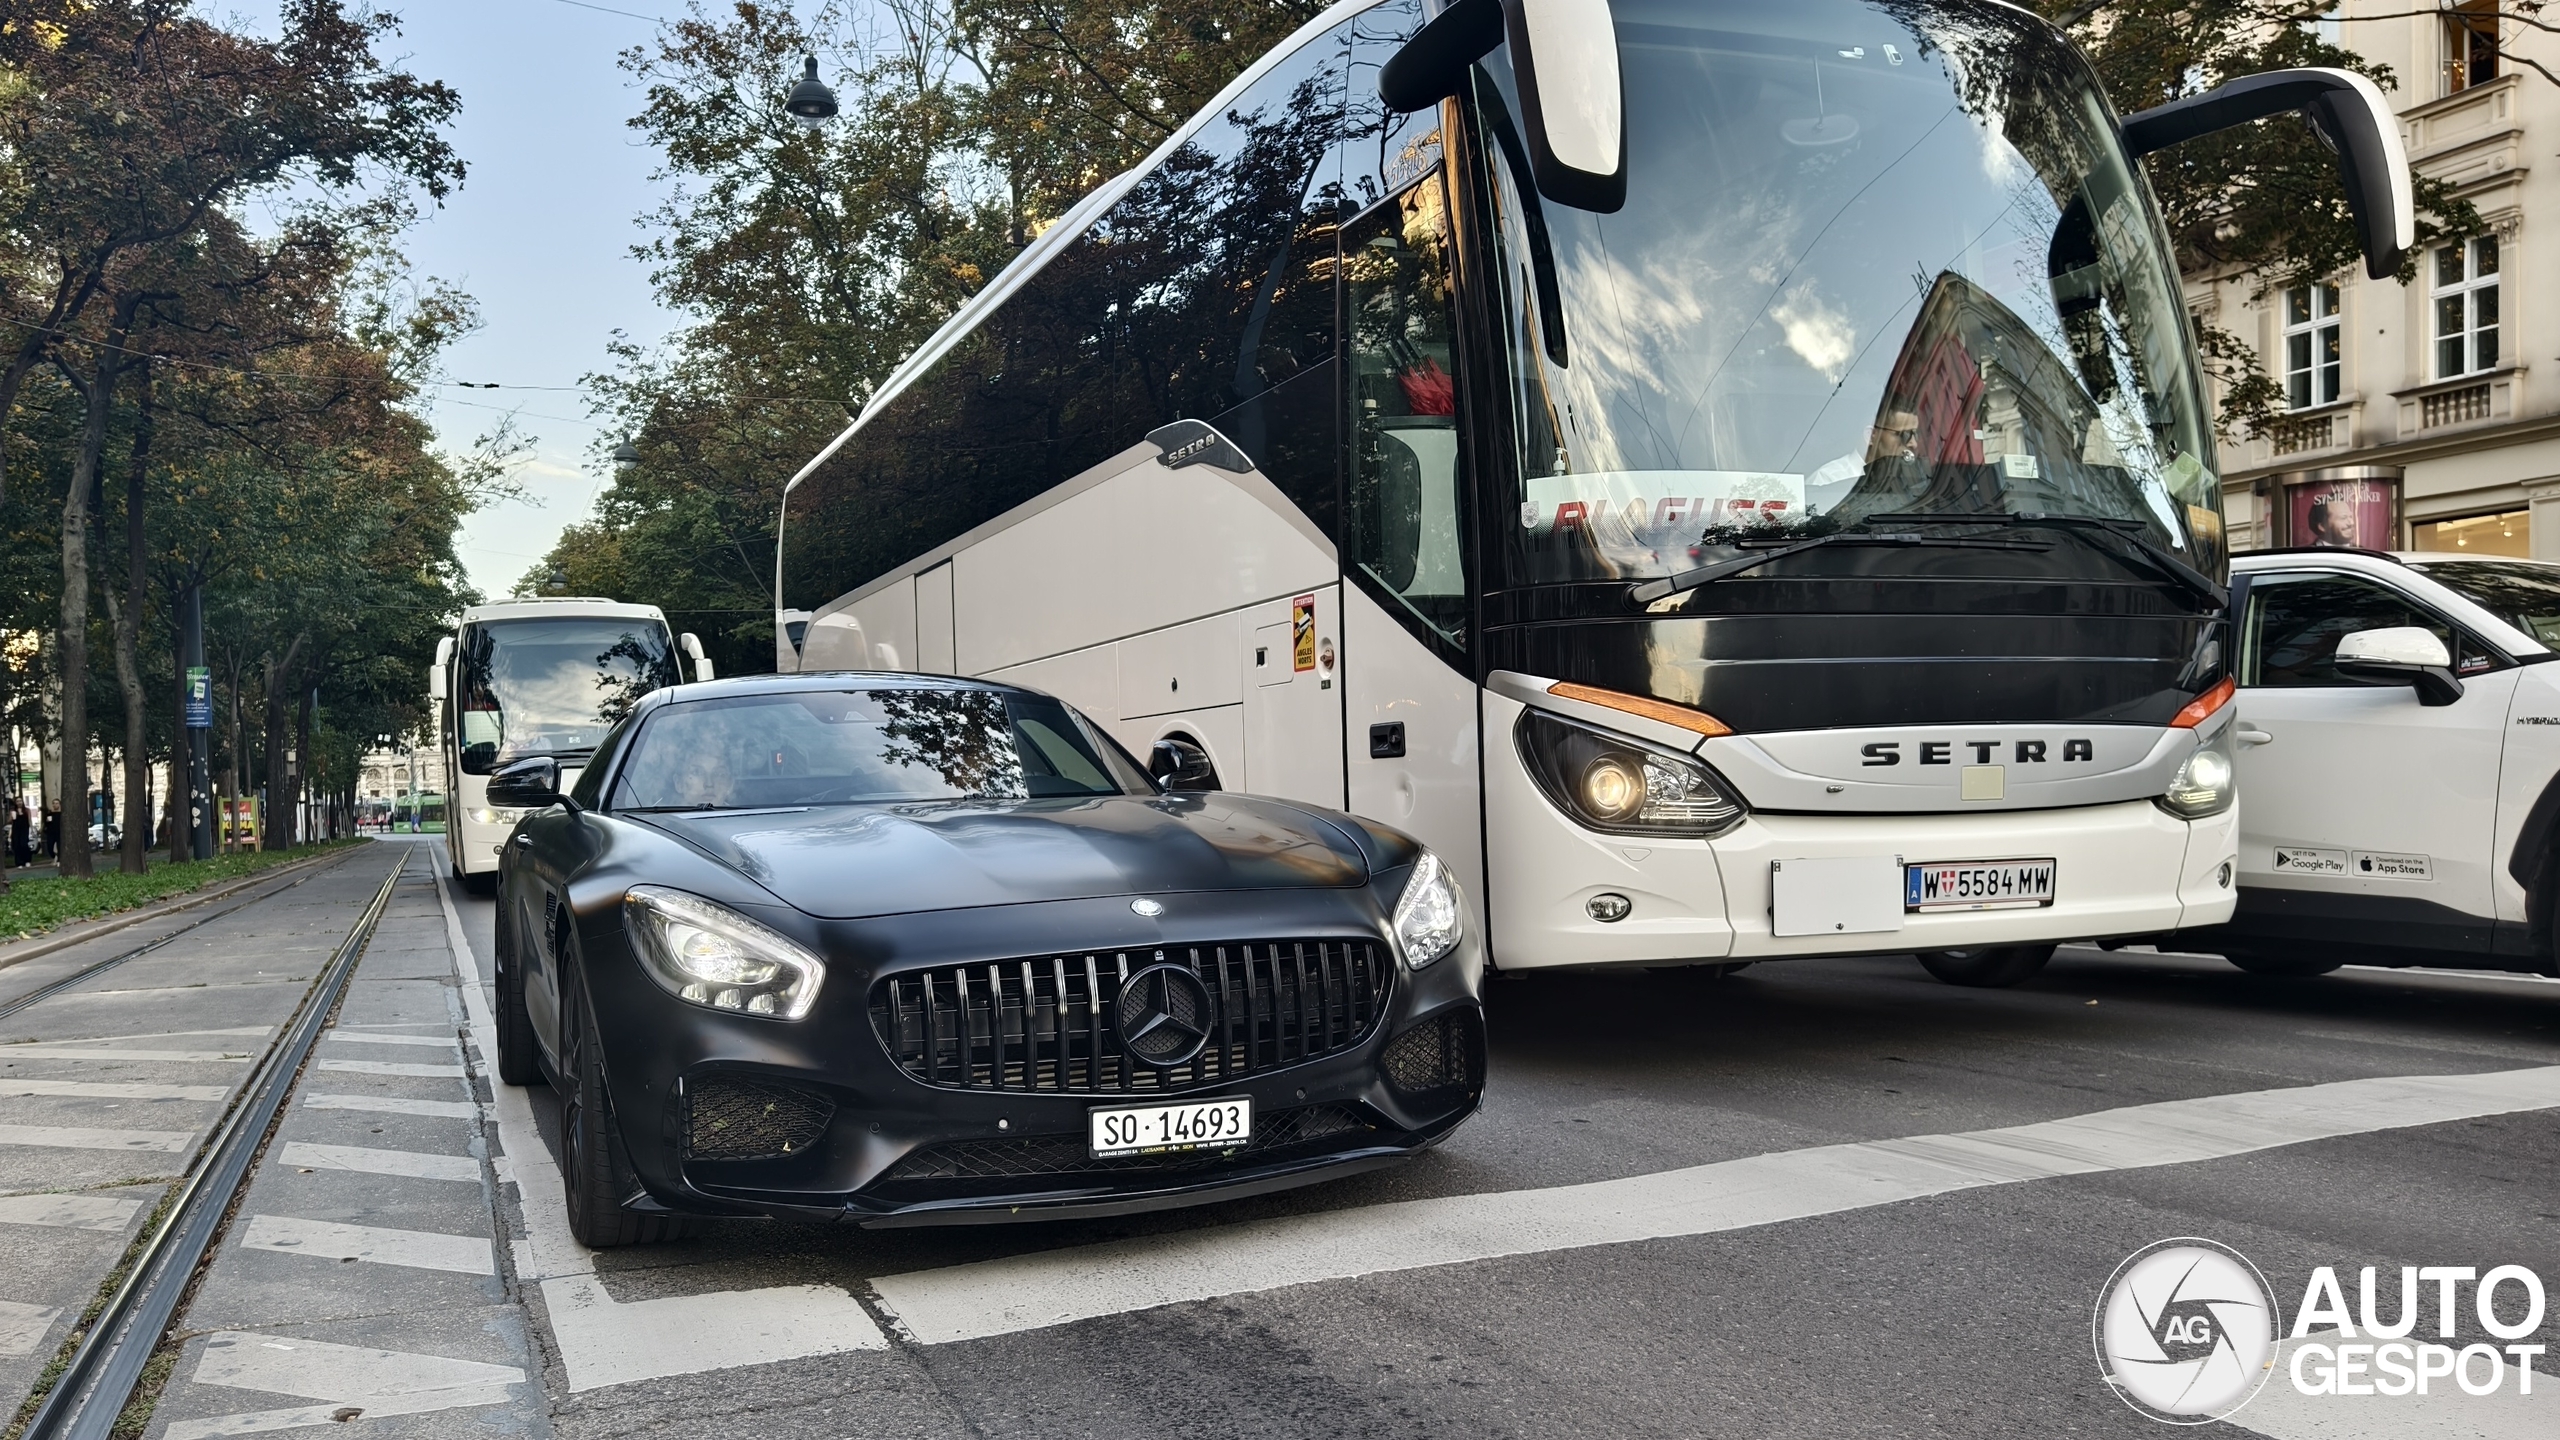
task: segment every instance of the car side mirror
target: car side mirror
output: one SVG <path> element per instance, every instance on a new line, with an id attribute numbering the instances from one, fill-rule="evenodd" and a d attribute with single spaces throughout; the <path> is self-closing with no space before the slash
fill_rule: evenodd
<path id="1" fill-rule="evenodd" d="M 2369 277 L 2379 280 L 2395 275 L 2416 237 L 2412 185 L 2397 115 L 2373 81 L 2361 75 L 2333 68 L 2298 68 L 2244 76 L 2209 91 L 2133 114 L 2122 121 L 2120 132 L 2128 158 L 2136 158 L 2182 142 L 2290 111 L 2299 111 L 2338 158 L 2341 181 L 2356 225 Z"/>
<path id="2" fill-rule="evenodd" d="M 1467 68 L 1499 44 L 1507 43 L 1519 88 L 1523 127 L 1536 188 L 1546 199 L 1602 214 L 1622 209 L 1628 192 L 1624 98 L 1611 0 L 1457 0 L 1418 31 L 1380 71 L 1379 93 L 1389 108 L 1402 113 L 1420 109 L 1463 90 Z"/>
<path id="3" fill-rule="evenodd" d="M 2338 674 L 2363 684 L 2413 687 L 2422 706 L 2451 705 L 2464 694 L 2464 686 L 2452 669 L 2451 657 L 2443 641 L 2425 627 L 2385 627 L 2350 633 L 2339 640 L 2333 661 Z"/>
<path id="4" fill-rule="evenodd" d="M 560 787 L 560 769 L 556 759 L 546 756 L 536 756 L 515 761 L 499 769 L 489 780 L 485 792 L 490 806 L 514 809 L 540 809 L 562 802 L 565 798 Z"/>
<path id="5" fill-rule="evenodd" d="M 1215 790 L 1222 788 L 1213 762 L 1202 746 L 1185 739 L 1169 737 L 1155 742 L 1150 754 L 1148 771 L 1165 791 L 1192 791 Z"/>

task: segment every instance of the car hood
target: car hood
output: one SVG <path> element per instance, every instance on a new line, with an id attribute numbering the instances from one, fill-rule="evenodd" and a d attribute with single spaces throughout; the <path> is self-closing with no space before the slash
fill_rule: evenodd
<path id="1" fill-rule="evenodd" d="M 1133 894 L 1360 885 L 1369 870 L 1351 837 L 1317 815 L 1281 803 L 1225 794 L 1176 794 L 1157 797 L 1117 797 L 885 806 L 825 806 L 788 810 L 623 817 L 656 827 L 752 879 L 789 905 L 818 918 L 847 919 L 930 910 Z"/>

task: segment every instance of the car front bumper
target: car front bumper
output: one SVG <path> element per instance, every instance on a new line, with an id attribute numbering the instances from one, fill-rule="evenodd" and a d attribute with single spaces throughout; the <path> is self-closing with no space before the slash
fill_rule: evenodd
<path id="1" fill-rule="evenodd" d="M 1166 896 L 1163 917 L 1138 917 L 1124 896 L 820 924 L 814 937 L 830 968 L 816 1006 L 804 1021 L 772 1021 L 683 1003 L 643 972 L 616 915 L 598 915 L 579 939 L 620 1139 L 643 1189 L 634 1208 L 684 1213 L 784 1215 L 876 1225 L 966 1224 L 1146 1211 L 1289 1188 L 1394 1163 L 1439 1143 L 1477 1107 L 1485 1071 L 1480 946 L 1472 934 L 1453 955 L 1414 973 L 1397 960 L 1368 889 Z M 1121 955 L 1180 954 L 1272 938 L 1375 947 L 1387 978 L 1356 1036 L 1345 1013 L 1335 1043 L 1297 1060 L 1276 1043 L 1263 1061 L 1224 1074 L 1120 1068 L 1116 1036 L 1100 1037 L 1113 1062 L 1099 1068 L 982 1058 L 967 1086 L 951 1070 L 928 1082 L 890 1042 L 885 986 L 963 969 L 1009 982 L 1023 962 L 1098 955 L 1108 975 Z M 1094 1160 L 1086 1149 L 1093 1108 L 1237 1097 L 1254 1101 L 1254 1140 L 1238 1150 Z M 1003 1010 L 1011 1044 L 1021 1046 L 1022 1011 Z M 1048 1012 L 1035 1010 L 1033 1032 L 1048 1034 Z M 1413 1057 L 1428 1050 L 1439 1065 L 1416 1070 Z M 973 1027 L 983 1058 L 993 1034 Z M 1447 1082 L 1416 1088 L 1417 1073 Z M 1233 992 L 1217 1008 L 1245 1008 Z"/>

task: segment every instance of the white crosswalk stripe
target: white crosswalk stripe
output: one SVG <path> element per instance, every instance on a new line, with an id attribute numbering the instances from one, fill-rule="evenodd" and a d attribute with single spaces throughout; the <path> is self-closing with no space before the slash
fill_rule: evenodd
<path id="1" fill-rule="evenodd" d="M 201 1102 L 220 1102 L 230 1093 L 227 1086 L 156 1084 L 136 1082 L 96 1082 L 14 1077 L 0 1080 L 0 1097 L 11 1098 L 37 1096 L 143 1100 L 177 1100 Z"/>
<path id="2" fill-rule="evenodd" d="M 117 1196 L 78 1194 L 40 1194 L 0 1197 L 0 1223 L 120 1232 L 143 1203 L 139 1200 Z"/>
<path id="3" fill-rule="evenodd" d="M 240 1247 L 331 1260 L 354 1260 L 406 1267 L 486 1276 L 496 1273 L 489 1238 L 346 1224 L 259 1213 L 250 1217 Z"/>
<path id="4" fill-rule="evenodd" d="M 282 1147 L 282 1160 L 289 1165 L 426 1179 L 478 1182 L 482 1176 L 478 1161 L 470 1157 L 304 1142 L 291 1142 Z"/>
<path id="5" fill-rule="evenodd" d="M 469 1102 L 423 1100 L 384 1096 L 358 1096 L 335 1094 L 305 1094 L 302 1101 L 305 1109 L 354 1111 L 445 1118 L 474 1119 L 479 1113 L 479 1106 Z"/>
<path id="6" fill-rule="evenodd" d="M 209 1337 L 192 1379 L 199 1384 L 311 1398 L 322 1404 L 170 1422 L 163 1440 L 207 1440 L 333 1423 L 342 1419 L 375 1419 L 505 1403 L 527 1375 L 517 1367 L 248 1332 L 221 1332 Z"/>
<path id="7" fill-rule="evenodd" d="M 457 1041 L 451 1036 L 427 1036 L 366 1032 L 337 1029 L 329 1032 L 323 1039 L 333 1042 L 374 1044 L 437 1048 L 451 1051 L 457 1049 Z"/>
<path id="8" fill-rule="evenodd" d="M 323 1059 L 313 1062 L 313 1070 L 327 1072 L 422 1078 L 463 1078 L 465 1072 L 460 1065 L 441 1065 L 357 1060 Z"/>
<path id="9" fill-rule="evenodd" d="M 189 1148 L 195 1140 L 193 1133 L 0 1124 L 0 1145 L 175 1153 Z"/>
<path id="10" fill-rule="evenodd" d="M 28 1058 L 67 1060 L 99 1060 L 183 1063 L 247 1064 L 253 1057 L 246 1052 L 192 1051 L 28 1044 L 0 1048 L 0 1062 Z"/>

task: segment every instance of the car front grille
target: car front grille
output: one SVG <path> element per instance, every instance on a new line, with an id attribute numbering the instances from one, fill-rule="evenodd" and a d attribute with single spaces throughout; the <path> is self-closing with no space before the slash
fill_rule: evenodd
<path id="1" fill-rule="evenodd" d="M 1102 1094 L 1172 1093 L 1340 1053 L 1364 1042 L 1379 1023 L 1390 982 L 1390 963 L 1377 942 L 1326 940 L 1258 942 L 1070 953 L 905 972 L 882 979 L 872 990 L 870 1009 L 878 1040 L 907 1076 L 931 1084 L 965 1089 Z M 1154 1065 L 1129 1053 L 1117 1021 L 1121 988 L 1132 975 L 1164 962 L 1182 966 L 1198 978 L 1211 1000 L 1199 1052 L 1175 1066 Z"/>
<path id="2" fill-rule="evenodd" d="M 685 1152 L 687 1159 L 727 1161 L 773 1159 L 804 1152 L 822 1136 L 834 1113 L 834 1102 L 823 1094 L 798 1087 L 717 1073 L 692 1079 L 687 1085 L 685 1113 Z"/>
<path id="3" fill-rule="evenodd" d="M 1133 1171 L 1174 1171 L 1203 1169 L 1244 1159 L 1280 1158 L 1281 1152 L 1322 1144 L 1340 1150 L 1378 1132 L 1378 1127 L 1360 1112 L 1341 1106 L 1321 1104 L 1264 1117 L 1251 1140 L 1238 1150 L 1213 1150 L 1102 1158 L 1091 1157 L 1088 1136 L 1080 1133 L 957 1141 L 920 1149 L 901 1159 L 868 1188 L 874 1191 L 919 1182 L 1013 1181 L 1059 1176 L 1102 1176 Z"/>

